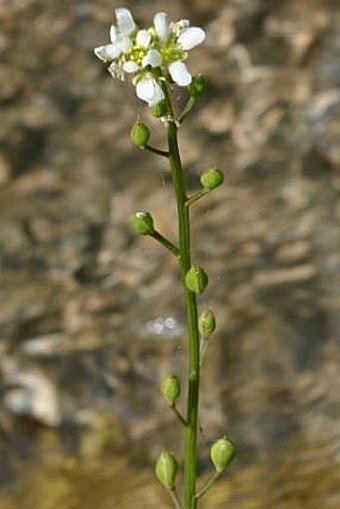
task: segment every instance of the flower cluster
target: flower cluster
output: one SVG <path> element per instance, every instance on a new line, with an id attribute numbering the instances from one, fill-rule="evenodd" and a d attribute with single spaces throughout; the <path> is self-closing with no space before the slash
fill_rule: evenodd
<path id="1" fill-rule="evenodd" d="M 110 44 L 96 47 L 94 51 L 97 57 L 107 65 L 109 71 L 114 78 L 124 80 L 126 74 L 134 74 L 133 83 L 136 87 L 136 93 L 138 97 L 148 103 L 150 107 L 154 106 L 164 99 L 164 91 L 161 80 L 168 79 L 183 87 L 190 85 L 192 77 L 185 63 L 188 56 L 187 51 L 202 43 L 205 38 L 205 33 L 200 27 L 191 27 L 189 21 L 185 19 L 175 22 L 170 22 L 166 13 L 160 12 L 155 15 L 153 26 L 147 29 L 139 29 L 129 9 L 125 8 L 117 8 L 115 12 L 118 26 L 112 25 L 110 31 Z"/>

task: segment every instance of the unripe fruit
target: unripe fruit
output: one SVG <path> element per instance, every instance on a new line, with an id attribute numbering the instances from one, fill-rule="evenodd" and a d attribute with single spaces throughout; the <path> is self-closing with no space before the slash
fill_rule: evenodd
<path id="1" fill-rule="evenodd" d="M 200 181 L 204 189 L 212 190 L 218 187 L 223 183 L 224 177 L 223 173 L 218 169 L 216 168 L 212 168 L 205 171 L 201 174 Z"/>
<path id="2" fill-rule="evenodd" d="M 206 81 L 204 77 L 200 75 L 196 75 L 198 76 L 194 76 L 188 88 L 189 93 L 192 97 L 196 99 L 202 96 L 204 93 L 206 89 Z"/>
<path id="3" fill-rule="evenodd" d="M 155 472 L 156 476 L 165 488 L 170 490 L 174 489 L 175 485 L 175 480 L 177 472 L 178 466 L 177 462 L 173 454 L 165 450 L 160 455 L 157 460 L 155 468 Z"/>
<path id="4" fill-rule="evenodd" d="M 206 273 L 203 268 L 196 266 L 192 266 L 187 273 L 185 277 L 185 284 L 187 288 L 192 292 L 202 294 L 207 286 L 208 284 L 208 277 Z"/>
<path id="5" fill-rule="evenodd" d="M 142 235 L 152 235 L 154 232 L 153 218 L 149 212 L 141 211 L 137 211 L 132 214 L 130 218 L 131 225 L 136 232 Z"/>
<path id="6" fill-rule="evenodd" d="M 162 382 L 161 387 L 161 392 L 165 400 L 169 406 L 174 406 L 181 392 L 181 387 L 179 379 L 176 375 L 170 375 Z"/>
<path id="7" fill-rule="evenodd" d="M 211 459 L 214 465 L 217 472 L 220 473 L 224 471 L 234 458 L 236 453 L 236 449 L 233 443 L 228 439 L 224 437 L 224 438 L 219 439 L 212 445 L 210 455 L 211 453 Z"/>
<path id="8" fill-rule="evenodd" d="M 165 100 L 161 101 L 151 108 L 151 112 L 154 117 L 158 118 L 166 116 L 168 113 L 168 106 Z"/>
<path id="9" fill-rule="evenodd" d="M 130 137 L 133 144 L 140 148 L 145 148 L 149 140 L 150 136 L 150 131 L 148 127 L 143 123 L 139 122 L 136 122 L 132 127 L 130 133 Z"/>
<path id="10" fill-rule="evenodd" d="M 198 321 L 198 325 L 200 336 L 204 339 L 209 339 L 216 327 L 216 323 L 215 316 L 212 310 L 204 310 L 200 315 Z"/>

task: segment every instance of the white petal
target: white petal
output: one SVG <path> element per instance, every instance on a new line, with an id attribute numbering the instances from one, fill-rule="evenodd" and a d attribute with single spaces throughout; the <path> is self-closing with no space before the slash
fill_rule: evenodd
<path id="1" fill-rule="evenodd" d="M 170 33 L 168 16 L 167 14 L 163 12 L 158 12 L 154 17 L 154 25 L 156 33 L 158 37 L 161 41 L 165 39 Z"/>
<path id="2" fill-rule="evenodd" d="M 136 93 L 139 98 L 148 103 L 149 106 L 151 107 L 157 104 L 164 99 L 164 94 L 160 86 L 154 78 L 144 78 L 137 83 L 136 88 Z"/>
<path id="3" fill-rule="evenodd" d="M 111 25 L 110 30 L 110 39 L 112 43 L 115 43 L 117 39 L 117 28 L 113 25 Z"/>
<path id="4" fill-rule="evenodd" d="M 139 30 L 136 37 L 136 41 L 137 45 L 147 48 L 149 45 L 151 41 L 151 37 L 150 33 L 146 30 Z"/>
<path id="5" fill-rule="evenodd" d="M 139 66 L 134 62 L 132 61 L 128 61 L 123 64 L 123 70 L 128 73 L 134 73 L 138 71 L 139 70 Z"/>
<path id="6" fill-rule="evenodd" d="M 160 67 L 162 62 L 162 58 L 160 54 L 157 50 L 153 49 L 151 49 L 143 59 L 142 63 L 142 67 L 146 67 L 147 65 L 151 65 L 153 68 Z"/>
<path id="7" fill-rule="evenodd" d="M 94 48 L 94 52 L 99 59 L 106 63 L 111 61 L 115 59 L 120 55 L 122 51 L 120 47 L 118 45 L 112 44 L 108 44 L 110 45 L 101 46 Z"/>
<path id="8" fill-rule="evenodd" d="M 121 32 L 126 35 L 130 35 L 136 28 L 136 25 L 129 9 L 125 8 L 116 8 L 115 11 L 118 27 Z"/>
<path id="9" fill-rule="evenodd" d="M 138 97 L 145 101 L 149 103 L 150 100 L 152 100 L 154 93 L 154 81 L 155 80 L 146 78 L 139 81 L 136 86 L 136 93 Z"/>
<path id="10" fill-rule="evenodd" d="M 190 27 L 183 30 L 180 34 L 177 41 L 180 44 L 184 50 L 189 50 L 195 47 L 203 42 L 205 38 L 205 31 L 198 27 Z"/>
<path id="11" fill-rule="evenodd" d="M 108 70 L 113 77 L 122 81 L 124 81 L 124 74 L 123 72 L 117 64 L 116 62 L 112 62 L 108 68 Z"/>
<path id="12" fill-rule="evenodd" d="M 130 49 L 132 45 L 132 41 L 131 40 L 128 36 L 121 34 L 120 33 L 117 39 L 117 43 L 116 44 L 120 47 L 122 52 L 125 53 L 127 53 Z"/>
<path id="13" fill-rule="evenodd" d="M 171 77 L 175 83 L 176 82 L 179 86 L 186 86 L 190 84 L 192 80 L 192 78 L 185 64 L 181 61 L 177 61 L 172 63 L 168 66 Z"/>

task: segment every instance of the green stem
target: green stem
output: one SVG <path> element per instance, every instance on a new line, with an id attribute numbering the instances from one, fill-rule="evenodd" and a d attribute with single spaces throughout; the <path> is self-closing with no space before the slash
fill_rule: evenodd
<path id="1" fill-rule="evenodd" d="M 184 491 L 185 509 L 196 509 L 196 503 L 195 495 L 197 470 L 197 439 L 198 417 L 199 383 L 199 340 L 196 295 L 185 287 L 185 276 L 191 266 L 190 241 L 190 228 L 189 211 L 186 205 L 187 198 L 184 181 L 183 170 L 178 147 L 177 128 L 175 121 L 168 121 L 167 129 L 169 152 L 169 158 L 177 205 L 179 241 L 179 260 L 184 291 L 187 319 L 189 346 L 188 387 L 185 439 L 184 480 Z"/>
<path id="2" fill-rule="evenodd" d="M 208 189 L 202 189 L 196 193 L 191 197 L 187 199 L 186 204 L 187 207 L 191 206 L 194 203 L 204 196 L 210 193 L 211 191 Z"/>
<path id="3" fill-rule="evenodd" d="M 169 157 L 169 152 L 153 147 L 149 145 L 145 145 L 144 149 L 145 149 L 151 152 L 164 157 Z"/>
<path id="4" fill-rule="evenodd" d="M 209 342 L 209 340 L 202 338 L 200 341 L 200 367 L 202 367 L 205 355 Z"/>
<path id="5" fill-rule="evenodd" d="M 196 104 L 196 100 L 192 97 L 190 97 L 184 109 L 178 119 L 178 122 L 181 124 L 191 111 L 195 105 Z"/>
<path id="6" fill-rule="evenodd" d="M 175 415 L 182 424 L 183 424 L 186 428 L 187 424 L 186 420 L 185 420 L 180 412 L 175 405 L 174 405 L 170 407 L 172 411 L 173 411 Z"/>
<path id="7" fill-rule="evenodd" d="M 182 505 L 178 497 L 177 493 L 175 489 L 171 489 L 173 490 L 169 490 L 169 493 L 171 497 L 173 502 L 176 509 L 183 509 Z"/>
<path id="8" fill-rule="evenodd" d="M 160 243 L 161 244 L 175 256 L 178 257 L 179 255 L 179 249 L 171 242 L 162 235 L 157 231 L 155 230 L 150 236 Z"/>
<path id="9" fill-rule="evenodd" d="M 221 473 L 216 471 L 208 481 L 199 492 L 198 491 L 195 497 L 197 499 L 201 498 L 215 483 L 219 477 L 220 477 Z"/>

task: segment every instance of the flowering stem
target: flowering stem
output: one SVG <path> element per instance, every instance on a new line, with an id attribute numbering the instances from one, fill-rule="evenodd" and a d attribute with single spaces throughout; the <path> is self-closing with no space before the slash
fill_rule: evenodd
<path id="1" fill-rule="evenodd" d="M 200 372 L 200 333 L 204 341 L 201 348 L 201 363 L 208 339 L 215 327 L 214 316 L 209 310 L 198 317 L 196 294 L 202 294 L 208 283 L 208 277 L 203 268 L 192 265 L 189 206 L 223 183 L 223 175 L 219 169 L 211 168 L 202 173 L 200 181 L 203 188 L 192 196 L 188 197 L 184 179 L 183 169 L 178 144 L 178 129 L 194 107 L 197 99 L 203 94 L 205 87 L 205 79 L 199 75 L 192 77 L 186 66 L 187 51 L 202 43 L 205 38 L 205 31 L 198 27 L 191 27 L 188 20 L 181 20 L 175 23 L 169 22 L 167 14 L 163 12 L 155 13 L 153 27 L 147 30 L 140 30 L 128 8 L 116 8 L 117 26 L 112 25 L 110 31 L 110 43 L 95 48 L 95 54 L 105 64 L 112 77 L 123 80 L 126 73 L 135 74 L 132 82 L 136 89 L 137 96 L 148 104 L 154 117 L 158 118 L 166 125 L 168 148 L 164 150 L 149 145 L 150 129 L 141 122 L 136 122 L 129 134 L 134 145 L 168 159 L 171 171 L 177 208 L 178 245 L 174 244 L 154 229 L 153 219 L 149 212 L 138 211 L 131 215 L 131 224 L 137 233 L 150 236 L 164 246 L 178 261 L 183 289 L 187 320 L 188 347 L 187 398 L 186 414 L 182 415 L 176 407 L 176 401 L 181 391 L 179 379 L 174 374 L 167 377 L 160 388 L 164 398 L 184 428 L 185 438 L 184 465 L 184 505 L 180 502 L 174 487 L 178 464 L 173 453 L 165 450 L 159 456 L 156 463 L 155 474 L 164 487 L 169 491 L 176 509 L 196 509 L 197 501 L 209 488 L 217 478 L 216 473 L 200 491 L 196 494 L 198 415 Z M 234 456 L 235 450 L 234 445 L 226 438 L 216 440 L 211 449 L 211 457 L 217 471 L 222 471 Z M 189 98 L 184 108 L 176 118 L 167 86 L 176 84 L 182 87 L 186 86 Z"/>
<path id="2" fill-rule="evenodd" d="M 189 347 L 188 386 L 185 438 L 184 483 L 184 491 L 185 509 L 195 509 L 196 505 L 195 495 L 197 470 L 197 439 L 198 417 L 199 383 L 199 339 L 196 295 L 185 286 L 185 277 L 191 266 L 190 239 L 190 226 L 189 211 L 186 205 L 187 198 L 184 181 L 183 170 L 178 146 L 177 133 L 177 126 L 174 120 L 170 120 L 167 125 L 168 146 L 170 155 L 169 159 L 176 199 L 178 219 L 179 247 L 179 262 L 184 290 L 184 294 L 187 316 L 187 320 Z"/>

